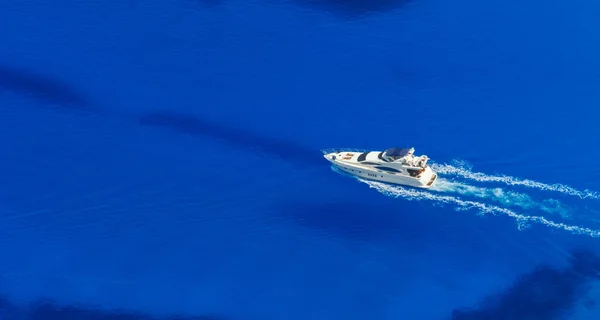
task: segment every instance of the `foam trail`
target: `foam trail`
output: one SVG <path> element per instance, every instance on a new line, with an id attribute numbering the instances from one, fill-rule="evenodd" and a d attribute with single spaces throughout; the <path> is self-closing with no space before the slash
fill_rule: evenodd
<path id="1" fill-rule="evenodd" d="M 553 214 L 557 214 L 564 218 L 569 218 L 570 209 L 564 206 L 560 201 L 553 199 L 545 199 L 541 202 L 534 201 L 529 195 L 512 191 L 506 191 L 501 188 L 490 188 L 478 187 L 462 183 L 439 178 L 434 186 L 430 190 L 435 191 L 456 193 L 467 196 L 471 196 L 483 199 L 489 199 L 500 203 L 505 206 L 520 207 L 524 209 L 536 209 Z"/>
<path id="2" fill-rule="evenodd" d="M 505 175 L 501 176 L 488 175 L 483 173 L 470 171 L 470 169 L 460 162 L 457 166 L 446 164 L 431 164 L 432 169 L 440 174 L 453 175 L 481 182 L 497 182 L 504 183 L 508 185 L 529 187 L 547 191 L 553 191 L 582 198 L 600 199 L 600 193 L 586 189 L 586 190 L 581 191 L 566 185 L 560 184 L 548 184 L 526 179 L 521 179 Z"/>
<path id="3" fill-rule="evenodd" d="M 441 203 L 454 204 L 464 210 L 475 209 L 482 213 L 503 214 L 513 218 L 518 222 L 519 230 L 527 227 L 529 222 L 540 223 L 553 228 L 569 231 L 575 234 L 583 234 L 595 237 L 600 237 L 600 230 L 591 229 L 554 222 L 540 216 L 530 216 L 519 214 L 511 210 L 474 201 L 462 200 L 452 196 L 436 195 L 428 192 L 402 188 L 393 186 L 383 183 L 356 178 L 360 181 L 382 193 L 389 196 L 400 197 L 410 200 L 428 200 Z"/>

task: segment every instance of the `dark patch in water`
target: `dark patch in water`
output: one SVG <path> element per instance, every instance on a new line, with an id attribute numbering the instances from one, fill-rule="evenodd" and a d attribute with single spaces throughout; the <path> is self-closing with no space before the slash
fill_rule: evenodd
<path id="1" fill-rule="evenodd" d="M 405 4 L 409 0 L 293 0 L 297 3 L 315 9 L 324 10 L 344 18 L 351 19 L 361 18 L 374 13 L 379 13 L 394 10 Z"/>
<path id="2" fill-rule="evenodd" d="M 322 156 L 318 149 L 310 149 L 292 142 L 261 135 L 253 132 L 235 128 L 229 125 L 208 120 L 193 115 L 177 113 L 172 111 L 157 111 L 144 114 L 137 119 L 141 125 L 160 127 L 164 127 L 176 132 L 190 135 L 215 139 L 236 147 L 242 148 L 275 156 L 292 163 L 297 163 L 313 165 L 324 165 L 326 160 Z"/>
<path id="3" fill-rule="evenodd" d="M 0 320 L 225 320 L 225 318 L 220 316 L 181 316 L 155 317 L 151 315 L 118 310 L 110 311 L 93 309 L 74 306 L 60 306 L 47 301 L 42 301 L 24 306 L 18 306 L 12 303 L 7 299 L 0 297 Z"/>
<path id="4" fill-rule="evenodd" d="M 20 94 L 28 97 L 32 97 L 44 103 L 56 108 L 68 109 L 74 111 L 89 111 L 91 106 L 88 100 L 81 94 L 71 87 L 53 78 L 39 74 L 36 74 L 27 70 L 4 66 L 0 66 L 0 90 L 3 90 Z"/>
<path id="5" fill-rule="evenodd" d="M 538 267 L 532 272 L 521 277 L 506 291 L 486 298 L 480 306 L 476 308 L 457 309 L 452 312 L 451 319 L 458 320 L 484 319 L 489 320 L 524 319 L 565 319 L 568 313 L 577 302 L 583 300 L 585 305 L 593 305 L 593 301 L 585 301 L 586 295 L 589 290 L 589 283 L 594 280 L 600 279 L 600 257 L 590 251 L 580 250 L 571 253 L 571 265 L 561 270 L 545 266 Z"/>

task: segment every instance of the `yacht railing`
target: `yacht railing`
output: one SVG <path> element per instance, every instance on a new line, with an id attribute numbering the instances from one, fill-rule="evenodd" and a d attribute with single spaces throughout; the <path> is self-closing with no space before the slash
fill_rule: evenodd
<path id="1" fill-rule="evenodd" d="M 360 153 L 364 152 L 368 152 L 369 150 L 364 149 L 350 148 L 327 148 L 325 149 L 321 149 L 321 152 L 324 154 L 334 153 L 347 152 L 360 152 Z"/>

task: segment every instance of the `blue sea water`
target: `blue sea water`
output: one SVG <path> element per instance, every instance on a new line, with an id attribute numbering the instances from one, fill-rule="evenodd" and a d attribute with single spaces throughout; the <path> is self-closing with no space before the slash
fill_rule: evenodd
<path id="1" fill-rule="evenodd" d="M 598 319 L 600 252 L 600 171 L 594 165 L 599 162 L 600 70 L 599 4 L 591 1 L 549 2 L 403 0 L 289 0 L 62 1 L 3 1 L 0 15 L 0 319 L 117 319 L 116 315 L 166 317 L 173 315 L 222 319 Z M 375 149 L 414 146 L 418 154 L 427 154 L 442 177 L 434 190 L 423 191 L 359 180 L 335 172 L 321 156 L 320 148 L 343 147 Z"/>

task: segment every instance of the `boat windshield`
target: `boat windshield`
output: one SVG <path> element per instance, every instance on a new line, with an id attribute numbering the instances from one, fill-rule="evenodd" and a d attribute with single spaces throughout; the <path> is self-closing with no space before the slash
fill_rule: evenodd
<path id="1" fill-rule="evenodd" d="M 390 148 L 386 150 L 384 154 L 388 161 L 395 161 L 399 159 L 405 158 L 407 156 L 412 156 L 414 152 L 414 148 Z"/>

